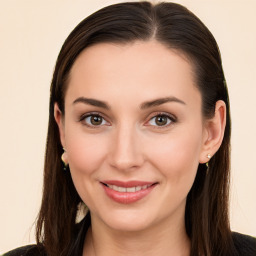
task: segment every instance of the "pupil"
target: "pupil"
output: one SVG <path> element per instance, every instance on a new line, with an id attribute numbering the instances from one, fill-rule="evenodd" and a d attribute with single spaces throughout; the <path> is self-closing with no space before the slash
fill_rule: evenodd
<path id="1" fill-rule="evenodd" d="M 167 122 L 167 118 L 163 116 L 158 116 L 156 122 L 157 124 L 161 126 L 161 125 L 165 125 Z"/>
<path id="2" fill-rule="evenodd" d="M 102 118 L 98 116 L 92 116 L 91 118 L 91 122 L 93 125 L 97 125 L 101 124 L 102 120 Z"/>

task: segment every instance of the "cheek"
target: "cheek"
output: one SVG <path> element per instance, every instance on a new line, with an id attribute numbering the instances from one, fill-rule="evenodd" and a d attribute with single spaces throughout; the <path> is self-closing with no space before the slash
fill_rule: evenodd
<path id="1" fill-rule="evenodd" d="M 97 193 L 95 193 L 95 185 L 97 182 L 98 175 L 98 171 L 103 162 L 107 151 L 108 145 L 106 139 L 104 141 L 104 136 L 98 135 L 89 135 L 82 132 L 67 133 L 66 140 L 66 145 L 68 152 L 68 158 L 72 179 L 77 191 L 81 198 L 91 210 L 95 208 L 95 198 L 97 202 Z"/>
<path id="2" fill-rule="evenodd" d="M 69 164 L 71 169 L 77 172 L 81 172 L 81 174 L 89 174 L 98 169 L 104 160 L 104 157 L 107 151 L 108 146 L 108 142 L 107 142 L 105 137 L 100 134 L 94 135 L 96 134 L 91 134 L 91 135 L 80 132 L 66 134 L 70 134 L 66 138 L 66 144 L 68 152 L 68 156 Z"/>
<path id="3" fill-rule="evenodd" d="M 171 134 L 167 136 L 159 141 L 155 140 L 154 144 L 149 148 L 148 155 L 151 155 L 151 162 L 157 169 L 161 171 L 163 176 L 165 176 L 170 179 L 174 183 L 178 183 L 181 179 L 194 180 L 198 166 L 199 162 L 199 158 L 201 149 L 201 137 L 199 132 L 191 132 L 193 131 L 189 132 Z M 193 136 L 190 135 L 193 134 Z"/>

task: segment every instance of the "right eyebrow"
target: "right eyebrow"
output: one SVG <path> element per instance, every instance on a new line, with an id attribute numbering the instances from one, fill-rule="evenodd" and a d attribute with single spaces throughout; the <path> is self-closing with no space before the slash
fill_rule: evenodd
<path id="1" fill-rule="evenodd" d="M 109 110 L 111 109 L 109 105 L 106 102 L 94 99 L 82 97 L 80 97 L 76 99 L 73 103 L 73 104 L 82 103 L 89 105 L 96 106 L 104 109 Z"/>
<path id="2" fill-rule="evenodd" d="M 174 102 L 179 103 L 185 105 L 187 104 L 183 101 L 175 97 L 171 96 L 169 97 L 159 98 L 154 100 L 142 103 L 140 107 L 142 109 L 146 109 L 151 107 L 158 106 L 164 104 L 168 102 Z"/>

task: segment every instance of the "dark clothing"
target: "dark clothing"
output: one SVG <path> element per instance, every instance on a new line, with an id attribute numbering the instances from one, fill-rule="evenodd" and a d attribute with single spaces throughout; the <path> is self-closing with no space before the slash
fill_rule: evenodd
<path id="1" fill-rule="evenodd" d="M 40 256 L 42 255 L 46 256 L 45 252 L 41 250 L 39 250 L 37 245 L 27 245 L 8 252 L 2 255 L 5 256 Z"/>
<path id="2" fill-rule="evenodd" d="M 238 233 L 234 232 L 233 231 L 232 235 L 235 247 L 239 256 L 256 256 L 256 238 Z"/>
<path id="3" fill-rule="evenodd" d="M 256 256 L 256 238 L 238 233 L 234 232 L 233 231 L 232 235 L 235 247 L 237 251 L 237 253 L 233 256 Z M 87 215 L 78 225 L 77 232 L 77 239 L 70 250 L 69 254 L 67 255 L 74 256 L 82 256 L 83 248 L 84 241 L 86 233 L 90 225 L 90 216 Z M 43 248 L 36 245 L 26 245 L 28 246 L 21 247 L 3 254 L 3 256 L 47 256 Z"/>

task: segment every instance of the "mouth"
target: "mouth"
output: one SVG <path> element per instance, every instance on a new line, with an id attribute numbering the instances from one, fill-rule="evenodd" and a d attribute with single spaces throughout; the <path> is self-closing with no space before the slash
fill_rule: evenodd
<path id="1" fill-rule="evenodd" d="M 115 201 L 119 203 L 126 204 L 133 203 L 147 196 L 153 189 L 158 183 L 156 182 L 131 181 L 127 182 L 115 181 L 103 181 L 99 183 L 101 183 L 108 197 Z"/>
<path id="2" fill-rule="evenodd" d="M 135 186 L 131 187 L 125 187 L 119 186 L 103 183 L 102 184 L 118 192 L 132 193 L 138 191 L 144 190 L 155 184 L 157 183 L 150 184 L 152 185 Z"/>

